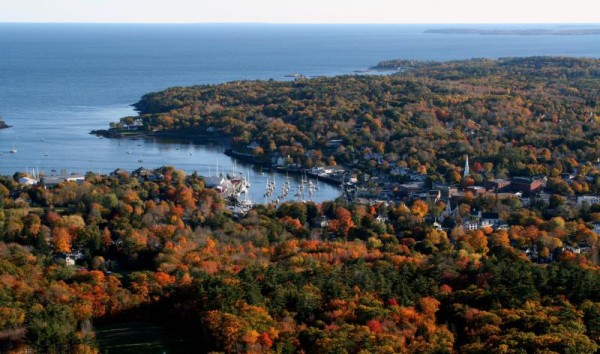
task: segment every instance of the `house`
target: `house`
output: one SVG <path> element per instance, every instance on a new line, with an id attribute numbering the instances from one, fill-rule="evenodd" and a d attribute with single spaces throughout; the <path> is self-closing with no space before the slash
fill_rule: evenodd
<path id="1" fill-rule="evenodd" d="M 406 183 L 398 185 L 398 190 L 401 192 L 408 193 L 416 193 L 422 190 L 424 186 L 424 182 L 409 182 L 411 183 Z"/>
<path id="2" fill-rule="evenodd" d="M 600 196 L 587 195 L 585 196 L 581 196 L 577 197 L 577 206 L 580 207 L 585 203 L 586 203 L 590 206 L 596 204 L 600 204 Z"/>
<path id="3" fill-rule="evenodd" d="M 254 141 L 252 142 L 246 146 L 248 149 L 253 150 L 258 147 L 260 147 L 260 144 Z"/>
<path id="4" fill-rule="evenodd" d="M 334 174 L 339 174 L 344 173 L 344 168 L 341 166 L 336 166 L 338 165 L 334 166 L 314 167 L 309 171 L 313 174 L 323 177 Z"/>
<path id="5" fill-rule="evenodd" d="M 326 147 L 332 148 L 336 148 L 339 147 L 342 143 L 343 142 L 342 139 L 332 139 L 328 141 L 327 140 Z"/>
<path id="6" fill-rule="evenodd" d="M 54 187 L 61 183 L 66 182 L 75 182 L 80 183 L 84 181 L 85 180 L 85 176 L 81 175 L 73 174 L 72 175 L 66 176 L 46 176 L 42 178 L 41 182 L 44 187 Z"/>
<path id="7" fill-rule="evenodd" d="M 222 176 L 209 176 L 204 178 L 205 187 L 208 188 L 215 188 L 220 186 L 225 183 L 226 179 Z"/>
<path id="8" fill-rule="evenodd" d="M 546 203 L 547 204 L 549 203 L 551 195 L 548 193 L 542 191 L 542 192 L 539 193 L 537 197 L 538 197 L 538 200 Z"/>
<path id="9" fill-rule="evenodd" d="M 129 177 L 130 175 L 131 174 L 127 171 L 120 168 L 119 168 L 108 174 L 112 177 Z"/>
<path id="10" fill-rule="evenodd" d="M 440 190 L 438 190 L 432 189 L 434 190 L 429 190 L 427 193 L 427 200 L 432 203 L 436 203 L 440 200 L 442 195 Z"/>
<path id="11" fill-rule="evenodd" d="M 379 215 L 376 217 L 376 221 L 380 222 L 381 223 L 385 223 L 389 222 L 389 218 L 387 216 Z"/>
<path id="12" fill-rule="evenodd" d="M 537 259 L 539 254 L 538 255 L 537 245 L 533 245 L 532 247 L 527 247 L 524 252 L 528 257 L 529 259 L 534 260 L 532 259 Z"/>
<path id="13" fill-rule="evenodd" d="M 75 264 L 75 257 L 72 256 L 72 255 L 64 253 L 59 253 L 54 256 L 54 261 L 57 263 L 64 261 L 67 266 L 74 266 Z"/>
<path id="14" fill-rule="evenodd" d="M 363 156 L 365 160 L 375 160 L 380 164 L 381 164 L 383 160 L 383 156 L 379 153 L 367 153 Z"/>
<path id="15" fill-rule="evenodd" d="M 474 230 L 478 230 L 480 227 L 479 221 L 478 221 L 475 219 L 469 219 L 464 222 L 463 223 L 463 227 L 467 230 L 471 231 Z"/>
<path id="16" fill-rule="evenodd" d="M 467 189 L 467 191 L 469 191 L 475 195 L 476 196 L 482 195 L 486 195 L 487 194 L 487 190 L 485 187 L 479 186 L 469 186 Z"/>
<path id="17" fill-rule="evenodd" d="M 405 176 L 409 174 L 410 172 L 409 168 L 396 166 L 391 170 L 390 174 L 396 176 Z"/>
<path id="18" fill-rule="evenodd" d="M 409 175 L 410 180 L 416 182 L 425 182 L 427 178 L 428 177 L 424 174 L 414 172 Z"/>
<path id="19" fill-rule="evenodd" d="M 487 212 L 489 213 L 481 213 L 481 224 L 485 224 L 486 226 L 490 226 L 494 227 L 498 226 L 501 222 L 501 220 L 498 213 L 493 213 Z"/>
<path id="20" fill-rule="evenodd" d="M 511 181 L 510 180 L 502 179 L 493 179 L 489 181 L 487 181 L 486 185 L 489 189 L 494 191 L 495 192 L 504 192 L 508 190 L 511 183 Z"/>
<path id="21" fill-rule="evenodd" d="M 513 177 L 511 180 L 510 189 L 514 192 L 521 192 L 525 196 L 529 196 L 538 192 L 542 189 L 544 184 L 543 180 L 535 178 L 527 177 Z"/>
<path id="22" fill-rule="evenodd" d="M 467 220 L 463 222 L 463 227 L 467 230 L 477 230 L 482 229 L 488 227 L 495 228 L 500 225 L 501 221 L 497 213 L 483 213 L 482 214 L 480 210 L 476 215 L 471 215 Z"/>
<path id="23" fill-rule="evenodd" d="M 443 222 L 448 218 L 452 217 L 456 213 L 452 210 L 451 205 L 449 200 L 447 204 L 446 202 L 446 207 L 444 211 L 441 214 L 439 218 L 440 222 Z"/>
<path id="24" fill-rule="evenodd" d="M 506 223 L 501 223 L 497 225 L 496 229 L 499 230 L 504 230 L 508 231 L 510 228 L 510 226 Z"/>
<path id="25" fill-rule="evenodd" d="M 575 175 L 568 173 L 562 173 L 561 175 L 561 179 L 569 184 L 572 184 L 575 178 Z"/>
<path id="26" fill-rule="evenodd" d="M 74 174 L 67 176 L 65 179 L 65 181 L 70 182 L 75 182 L 80 183 L 84 181 L 85 181 L 85 176 L 81 175 Z"/>
<path id="27" fill-rule="evenodd" d="M 286 159 L 285 159 L 281 156 L 280 156 L 276 159 L 275 164 L 275 166 L 285 166 Z"/>
<path id="28" fill-rule="evenodd" d="M 139 178 L 146 178 L 154 173 L 150 170 L 143 167 L 141 167 L 137 169 L 133 171 L 132 171 L 131 175 L 134 177 Z"/>
<path id="29" fill-rule="evenodd" d="M 441 199 L 444 200 L 448 200 L 451 196 L 457 192 L 458 192 L 458 188 L 449 185 L 444 183 L 434 182 L 432 184 L 432 189 L 435 190 L 439 190 L 441 194 Z"/>

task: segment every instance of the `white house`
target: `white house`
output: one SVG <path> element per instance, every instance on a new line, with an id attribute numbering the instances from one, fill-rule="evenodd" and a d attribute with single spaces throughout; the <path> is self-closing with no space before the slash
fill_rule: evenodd
<path id="1" fill-rule="evenodd" d="M 467 230 L 471 231 L 474 230 L 478 230 L 480 227 L 479 223 L 477 220 L 473 220 L 469 219 L 470 220 L 466 220 L 463 224 L 463 227 Z"/>
<path id="2" fill-rule="evenodd" d="M 386 216 L 380 215 L 379 214 L 376 218 L 377 221 L 381 223 L 385 223 L 389 222 L 389 218 Z"/>

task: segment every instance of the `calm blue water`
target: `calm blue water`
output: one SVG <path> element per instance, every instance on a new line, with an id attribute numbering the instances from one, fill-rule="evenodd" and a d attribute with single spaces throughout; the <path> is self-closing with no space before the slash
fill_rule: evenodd
<path id="1" fill-rule="evenodd" d="M 553 55 L 600 57 L 600 36 L 497 36 L 425 34 L 424 30 L 436 26 L 426 25 L 218 25 L 0 24 L 0 116 L 14 128 L 0 131 L 0 174 L 11 174 L 18 170 L 35 167 L 48 173 L 53 169 L 79 172 L 92 171 L 108 172 L 118 168 L 156 167 L 166 164 L 206 174 L 218 161 L 222 169 L 231 165 L 233 160 L 223 155 L 221 147 L 184 144 L 163 144 L 147 141 L 101 139 L 88 134 L 89 130 L 106 128 L 109 122 L 133 113 L 129 105 L 135 102 L 145 93 L 179 85 L 205 84 L 244 79 L 285 79 L 286 74 L 323 75 L 350 74 L 357 70 L 365 69 L 383 60 L 399 58 L 412 59 L 446 60 L 482 57 Z M 322 187 L 315 199 L 320 200 L 335 197 L 337 189 Z M 268 176 L 252 172 L 253 186 L 263 186 Z M 263 188 L 253 188 L 254 199 L 260 200 Z M 16 155 L 7 153 L 13 146 L 19 151 Z"/>

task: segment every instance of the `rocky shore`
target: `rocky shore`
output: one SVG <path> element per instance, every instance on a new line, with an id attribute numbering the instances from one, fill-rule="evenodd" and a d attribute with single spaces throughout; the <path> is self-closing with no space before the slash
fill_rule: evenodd
<path id="1" fill-rule="evenodd" d="M 12 127 L 8 125 L 7 125 L 0 117 L 0 129 L 4 129 Z"/>

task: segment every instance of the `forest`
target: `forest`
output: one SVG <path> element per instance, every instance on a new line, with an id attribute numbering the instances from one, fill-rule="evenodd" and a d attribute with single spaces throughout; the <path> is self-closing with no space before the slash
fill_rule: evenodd
<path id="1" fill-rule="evenodd" d="M 447 353 L 532 352 L 559 353 L 596 353 L 600 342 L 600 269 L 588 256 L 564 250 L 554 262 L 534 262 L 524 255 L 519 245 L 535 243 L 546 250 L 574 238 L 596 244 L 598 236 L 587 228 L 586 220 L 600 216 L 600 205 L 594 205 L 585 215 L 568 220 L 558 217 L 545 220 L 539 211 L 514 207 L 510 230 L 438 231 L 423 220 L 431 212 L 425 202 L 371 205 L 348 204 L 341 200 L 321 203 L 284 203 L 278 207 L 258 205 L 243 217 L 233 216 L 218 193 L 204 187 L 202 177 L 167 167 L 154 171 L 162 177 L 153 181 L 119 170 L 107 177 L 88 173 L 84 182 L 65 182 L 52 189 L 36 186 L 20 187 L 13 177 L 0 178 L 0 350 L 9 353 L 29 348 L 41 353 L 98 353 L 94 325 L 131 318 L 149 322 L 155 321 L 175 329 L 184 328 L 197 351 L 232 353 Z M 387 216 L 388 222 L 377 221 L 380 215 Z M 71 256 L 75 264 L 65 262 Z"/>
<path id="2" fill-rule="evenodd" d="M 170 89 L 144 96 L 136 105 L 141 115 L 111 123 L 110 133 L 132 132 L 227 136 L 237 150 L 256 142 L 252 151 L 257 157 L 279 154 L 306 167 L 339 164 L 372 173 L 402 168 L 426 175 L 428 185 L 437 182 L 466 186 L 497 178 L 544 175 L 552 195 L 548 202 L 521 203 L 519 198 L 502 199 L 465 192 L 455 203 L 456 219 L 468 218 L 473 212 L 495 210 L 508 227 L 468 230 L 459 223 L 440 229 L 434 222 L 447 207 L 444 200 L 407 199 L 363 204 L 343 198 L 321 203 L 303 202 L 257 205 L 243 215 L 231 213 L 219 192 L 205 187 L 203 177 L 168 165 L 152 171 L 150 176 L 118 169 L 106 176 L 88 172 L 82 182 L 64 182 L 54 187 L 19 185 L 23 173 L 0 177 L 0 352 L 101 353 L 100 326 L 127 321 L 161 324 L 183 336 L 196 353 L 594 353 L 600 349 L 600 271 L 598 236 L 600 204 L 572 205 L 570 197 L 600 193 L 599 60 L 539 57 L 451 62 L 387 61 L 377 66 L 399 71 L 392 75 L 359 75 L 286 81 L 250 81 Z M 473 170 L 465 177 L 461 166 L 467 153 Z M 574 175 L 570 183 L 562 179 L 563 173 Z M 535 248 L 536 258 L 525 253 Z"/>

